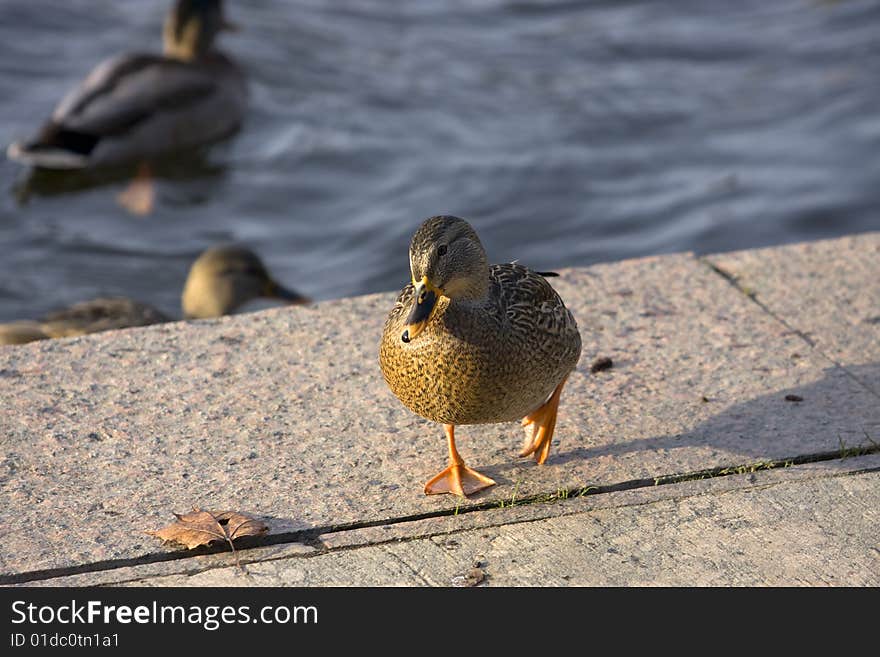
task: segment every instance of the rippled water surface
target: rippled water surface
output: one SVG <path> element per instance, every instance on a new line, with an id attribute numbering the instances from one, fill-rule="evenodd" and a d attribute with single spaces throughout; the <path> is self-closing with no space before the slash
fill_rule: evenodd
<path id="1" fill-rule="evenodd" d="M 0 319 L 31 317 L 67 304 L 101 295 L 128 295 L 177 315 L 180 289 L 191 259 L 216 241 L 242 241 L 257 249 L 280 279 L 318 299 L 399 288 L 408 278 L 407 240 L 423 217 L 440 213 L 463 215 L 475 224 L 493 261 L 517 260 L 542 270 L 672 251 L 710 252 L 798 241 L 880 228 L 880 3 L 851 0 L 629 1 L 354 0 L 230 1 L 226 11 L 241 31 L 222 35 L 222 48 L 242 63 L 250 77 L 250 111 L 242 132 L 201 158 L 175 164 L 158 181 L 158 206 L 148 218 L 129 215 L 115 202 L 127 174 L 96 180 L 75 176 L 33 176 L 13 162 L 0 162 Z M 1 0 L 0 5 L 0 142 L 28 136 L 66 90 L 104 57 L 126 49 L 158 50 L 165 3 L 151 0 Z"/>

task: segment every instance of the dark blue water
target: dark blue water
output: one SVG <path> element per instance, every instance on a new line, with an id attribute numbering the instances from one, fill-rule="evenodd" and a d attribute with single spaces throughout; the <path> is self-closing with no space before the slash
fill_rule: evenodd
<path id="1" fill-rule="evenodd" d="M 409 238 L 424 216 L 454 213 L 473 221 L 494 261 L 517 260 L 542 270 L 673 251 L 715 252 L 880 229 L 880 3 L 852 0 L 739 0 L 562 2 L 550 1 L 358 0 L 228 1 L 228 14 L 242 30 L 222 37 L 223 48 L 243 64 L 251 78 L 251 107 L 244 130 L 199 161 L 178 163 L 158 181 L 158 204 L 152 215 L 141 219 L 127 213 L 115 202 L 125 180 L 95 181 L 66 176 L 34 179 L 17 164 L 0 162 L 0 319 L 31 317 L 60 306 L 101 295 L 127 295 L 177 315 L 179 293 L 190 261 L 204 248 L 219 241 L 243 241 L 257 250 L 280 279 L 318 299 L 399 288 L 409 277 L 406 250 Z M 0 143 L 30 134 L 63 93 L 103 57 L 125 49 L 158 49 L 165 2 L 149 0 L 1 0 L 0 5 Z"/>

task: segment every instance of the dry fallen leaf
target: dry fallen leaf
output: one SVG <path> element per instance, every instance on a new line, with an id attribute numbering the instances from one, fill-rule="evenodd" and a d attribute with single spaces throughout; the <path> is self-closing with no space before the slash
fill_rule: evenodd
<path id="1" fill-rule="evenodd" d="M 245 536 L 258 536 L 268 531 L 268 526 L 258 520 L 237 512 L 227 511 L 215 513 L 194 508 L 192 512 L 184 514 L 175 514 L 177 521 L 157 531 L 147 531 L 146 533 L 157 537 L 166 542 L 178 543 L 190 549 L 217 541 L 226 541 L 235 552 L 232 541 Z"/>

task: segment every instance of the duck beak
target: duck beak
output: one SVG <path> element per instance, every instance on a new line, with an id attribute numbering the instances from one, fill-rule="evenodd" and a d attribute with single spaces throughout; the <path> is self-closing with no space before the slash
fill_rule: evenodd
<path id="1" fill-rule="evenodd" d="M 273 280 L 268 280 L 263 291 L 263 296 L 284 301 L 290 304 L 303 304 L 311 302 L 311 299 L 294 291 L 284 287 Z"/>
<path id="2" fill-rule="evenodd" d="M 403 343 L 408 343 L 413 339 L 424 329 L 431 317 L 439 299 L 443 294 L 443 290 L 433 285 L 426 276 L 420 281 L 414 284 L 414 291 L 415 295 L 412 309 L 406 321 L 406 327 L 401 337 Z"/>

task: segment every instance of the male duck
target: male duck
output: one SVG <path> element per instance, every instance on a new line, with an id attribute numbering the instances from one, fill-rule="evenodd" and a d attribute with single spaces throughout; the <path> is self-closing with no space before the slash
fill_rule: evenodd
<path id="1" fill-rule="evenodd" d="M 247 95 L 245 76 L 234 62 L 213 47 L 216 35 L 230 24 L 225 21 L 221 0 L 176 0 L 165 21 L 163 55 L 136 53 L 118 55 L 99 64 L 83 82 L 63 99 L 36 137 L 26 142 L 14 142 L 7 150 L 8 157 L 32 166 L 54 169 L 83 169 L 150 159 L 170 151 L 194 147 L 226 137 L 237 130 L 243 118 Z"/>

